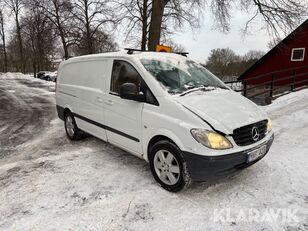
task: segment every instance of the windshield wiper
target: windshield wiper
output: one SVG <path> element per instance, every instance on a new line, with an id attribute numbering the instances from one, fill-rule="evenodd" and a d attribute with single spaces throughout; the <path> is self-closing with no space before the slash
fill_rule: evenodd
<path id="1" fill-rule="evenodd" d="M 223 86 L 217 86 L 203 85 L 199 86 L 201 85 L 197 86 L 193 88 L 187 90 L 180 94 L 180 96 L 183 96 L 192 92 L 198 91 L 200 90 L 207 91 L 211 91 L 217 89 L 215 88 L 227 89 L 228 91 L 228 88 Z"/>
<path id="2" fill-rule="evenodd" d="M 211 86 L 204 85 L 202 86 L 197 86 L 193 88 L 187 90 L 180 94 L 180 96 L 183 96 L 192 92 L 198 91 L 201 90 L 213 90 L 208 88 Z"/>

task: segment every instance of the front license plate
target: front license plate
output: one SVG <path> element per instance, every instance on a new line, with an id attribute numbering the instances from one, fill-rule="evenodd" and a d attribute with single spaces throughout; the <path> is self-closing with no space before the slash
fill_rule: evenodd
<path id="1" fill-rule="evenodd" d="M 266 151 L 266 145 L 265 145 L 261 147 L 248 153 L 247 154 L 247 160 L 248 164 L 250 162 L 252 162 L 260 158 L 264 155 L 265 155 Z"/>

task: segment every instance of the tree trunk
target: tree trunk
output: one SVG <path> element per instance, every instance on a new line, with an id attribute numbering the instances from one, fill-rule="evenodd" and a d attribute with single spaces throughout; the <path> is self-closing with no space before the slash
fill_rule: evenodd
<path id="1" fill-rule="evenodd" d="M 19 47 L 20 58 L 21 68 L 22 66 L 21 70 L 24 74 L 25 72 L 25 63 L 23 51 L 23 44 L 21 34 L 21 29 L 19 24 L 18 13 L 15 13 L 16 27 L 17 31 L 17 35 Z"/>
<path id="2" fill-rule="evenodd" d="M 3 45 L 4 61 L 4 72 L 7 72 L 8 70 L 8 62 L 7 58 L 6 43 L 5 35 L 4 26 L 3 15 L 1 14 L 1 27 L 2 41 Z"/>
<path id="3" fill-rule="evenodd" d="M 152 12 L 150 25 L 149 32 L 149 36 L 148 47 L 150 51 L 155 51 L 156 47 L 159 43 L 160 42 L 161 28 L 163 15 L 165 7 L 169 0 L 153 0 L 152 7 Z"/>
<path id="4" fill-rule="evenodd" d="M 92 40 L 91 36 L 90 25 L 88 11 L 88 0 L 84 0 L 84 4 L 85 22 L 86 32 L 87 46 L 87 50 L 88 54 L 92 54 L 93 52 Z"/>
<path id="5" fill-rule="evenodd" d="M 60 36 L 62 44 L 62 45 L 64 52 L 64 56 L 65 60 L 69 59 L 69 56 L 67 44 L 65 38 L 62 31 L 61 33 L 60 31 Z"/>
<path id="6" fill-rule="evenodd" d="M 32 66 L 33 64 L 33 69 L 34 77 L 36 77 L 37 73 L 36 64 L 34 60 L 33 62 Z"/>
<path id="7" fill-rule="evenodd" d="M 8 70 L 8 64 L 7 53 L 6 49 L 5 36 L 3 39 L 3 45 L 4 59 L 4 72 L 7 72 Z"/>
<path id="8" fill-rule="evenodd" d="M 141 46 L 141 50 L 145 51 L 146 50 L 147 38 L 147 27 L 148 19 L 147 21 L 148 8 L 147 3 L 148 5 L 148 0 L 143 0 L 142 18 L 142 37 Z"/>
<path id="9" fill-rule="evenodd" d="M 59 32 L 60 38 L 61 40 L 64 53 L 64 56 L 65 60 L 69 59 L 68 47 L 67 42 L 66 42 L 64 33 L 60 19 L 58 3 L 57 1 L 53 1 L 54 6 L 55 8 L 56 22 L 57 28 Z"/>

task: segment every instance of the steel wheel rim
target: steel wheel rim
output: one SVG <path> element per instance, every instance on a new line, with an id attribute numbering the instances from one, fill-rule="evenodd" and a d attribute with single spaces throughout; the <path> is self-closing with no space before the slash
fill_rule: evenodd
<path id="1" fill-rule="evenodd" d="M 170 152 L 166 150 L 160 150 L 155 153 L 154 160 L 154 167 L 156 174 L 160 180 L 164 183 L 168 185 L 175 185 L 178 181 L 180 177 L 180 166 L 177 160 L 174 155 Z"/>
<path id="2" fill-rule="evenodd" d="M 66 121 L 66 128 L 67 132 L 71 138 L 74 134 L 74 125 L 73 120 L 71 116 L 67 116 Z"/>

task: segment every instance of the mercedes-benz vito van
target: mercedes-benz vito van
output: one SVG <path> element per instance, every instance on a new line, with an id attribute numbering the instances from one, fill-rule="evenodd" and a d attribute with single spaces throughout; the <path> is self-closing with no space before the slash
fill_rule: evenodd
<path id="1" fill-rule="evenodd" d="M 269 150 L 274 138 L 271 121 L 261 109 L 252 102 L 240 94 L 233 91 L 216 77 L 202 66 L 191 60 L 178 54 L 149 52 L 117 52 L 77 57 L 62 62 L 59 68 L 56 91 L 56 100 L 58 116 L 63 120 L 68 138 L 73 140 L 80 139 L 84 131 L 125 150 L 149 162 L 152 173 L 155 179 L 163 188 L 174 192 L 180 190 L 192 181 L 205 181 L 232 173 L 255 163 L 263 157 Z"/>

